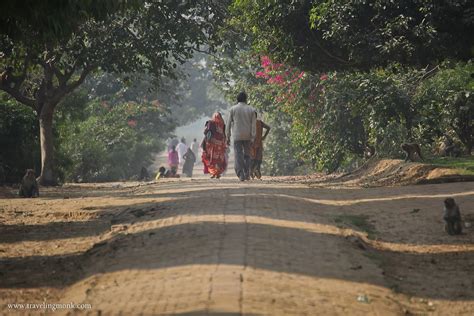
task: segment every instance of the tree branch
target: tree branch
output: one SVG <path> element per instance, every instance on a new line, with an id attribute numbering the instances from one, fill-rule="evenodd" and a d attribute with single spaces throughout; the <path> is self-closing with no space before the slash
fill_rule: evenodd
<path id="1" fill-rule="evenodd" d="M 31 59 L 29 53 L 28 55 L 28 51 L 25 55 L 24 63 L 22 73 L 20 76 L 15 78 L 15 86 L 17 86 L 19 88 L 26 78 L 28 67 L 30 63 Z"/>
<path id="2" fill-rule="evenodd" d="M 21 103 L 30 107 L 34 110 L 36 110 L 35 104 L 35 100 L 27 97 L 21 93 L 19 89 L 15 86 L 16 87 L 12 87 L 4 84 L 0 84 L 0 89 L 4 91 L 14 98 L 16 100 Z"/>
<path id="3" fill-rule="evenodd" d="M 65 79 L 65 83 L 67 83 L 76 70 L 77 66 L 77 60 L 73 65 L 69 71 L 65 71 L 64 77 Z"/>
<path id="4" fill-rule="evenodd" d="M 50 102 L 52 106 L 56 106 L 62 99 L 65 96 L 71 92 L 83 83 L 87 76 L 94 68 L 95 67 L 89 66 L 85 66 L 82 71 L 78 79 L 75 81 L 69 84 L 65 84 L 58 87 L 53 95 L 50 100 Z M 67 75 L 70 77 L 72 73 Z"/>
<path id="5" fill-rule="evenodd" d="M 316 37 L 313 32 L 310 32 L 310 34 L 314 42 L 321 50 L 321 51 L 329 57 L 340 62 L 341 63 L 347 65 L 353 65 L 354 63 L 343 59 L 330 53 L 327 49 L 325 49 Z"/>
<path id="6" fill-rule="evenodd" d="M 68 85 L 66 85 L 66 93 L 70 93 L 71 92 L 84 82 L 84 81 L 89 74 L 94 68 L 95 67 L 89 66 L 85 66 L 83 69 L 81 74 L 79 78 L 74 82 Z"/>
<path id="7" fill-rule="evenodd" d="M 50 66 L 54 74 L 57 78 L 59 83 L 59 85 L 63 85 L 67 82 L 65 74 L 61 73 L 61 71 L 56 67 L 54 63 L 50 63 L 52 64 Z"/>
<path id="8" fill-rule="evenodd" d="M 217 58 L 217 55 L 209 51 L 202 50 L 195 47 L 188 47 L 191 49 L 197 52 L 205 54 L 215 58 Z"/>

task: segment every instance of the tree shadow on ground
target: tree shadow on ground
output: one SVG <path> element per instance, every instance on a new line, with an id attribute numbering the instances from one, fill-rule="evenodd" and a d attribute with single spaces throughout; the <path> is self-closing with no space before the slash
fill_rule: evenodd
<path id="1" fill-rule="evenodd" d="M 474 259 L 474 252 L 458 252 L 454 254 L 426 254 L 398 253 L 373 249 L 366 245 L 361 247 L 360 242 L 340 235 L 310 232 L 300 229 L 259 224 L 239 223 L 198 222 L 152 229 L 130 234 L 122 234 L 96 245 L 87 252 L 62 256 L 35 256 L 20 258 L 3 259 L 0 263 L 0 288 L 61 287 L 68 286 L 87 277 L 100 273 L 141 269 L 146 270 L 195 265 L 214 265 L 218 264 L 248 266 L 257 269 L 329 279 L 336 279 L 359 283 L 366 283 L 384 287 L 391 286 L 401 293 L 436 299 L 457 300 L 474 300 L 474 284 L 466 275 L 466 270 L 458 267 L 470 267 Z M 364 261 L 367 256 L 372 256 L 374 261 L 378 261 L 384 275 L 376 276 L 374 271 L 366 271 L 371 268 L 362 266 L 355 271 L 352 266 Z M 351 261 L 343 261 L 340 269 L 335 269 L 330 262 L 341 262 L 340 252 L 351 252 Z M 429 278 L 430 288 L 424 285 Z M 324 260 L 313 260 L 319 256 Z M 459 284 L 459 280 L 464 280 L 463 285 Z"/>
<path id="2" fill-rule="evenodd" d="M 56 222 L 40 225 L 0 225 L 0 243 L 12 243 L 24 241 L 32 241 L 51 240 L 73 238 L 81 237 L 98 236 L 103 233 L 110 230 L 110 222 L 102 220 L 93 220 L 91 221 L 78 221 Z"/>
<path id="3" fill-rule="evenodd" d="M 199 189 L 188 192 L 164 193 L 145 193 L 150 202 L 135 203 L 136 199 L 143 199 L 144 194 L 122 196 L 124 204 L 118 205 L 104 205 L 88 206 L 83 209 L 94 214 L 98 218 L 84 222 L 57 222 L 35 225 L 0 225 L 0 242 L 11 243 L 18 241 L 33 241 L 63 239 L 78 237 L 96 236 L 109 231 L 114 224 L 134 224 L 162 220 L 178 216 L 227 215 L 236 215 L 257 216 L 277 220 L 286 220 L 304 223 L 318 223 L 336 226 L 341 215 L 352 215 L 363 216 L 369 221 L 373 219 L 379 222 L 386 221 L 419 221 L 420 224 L 413 233 L 406 236 L 400 242 L 400 235 L 396 230 L 392 234 L 372 235 L 382 241 L 420 245 L 460 245 L 474 242 L 474 236 L 471 232 L 457 237 L 448 236 L 442 232 L 442 223 L 429 223 L 423 210 L 438 202 L 429 195 L 421 197 L 408 197 L 403 200 L 403 206 L 400 206 L 400 200 L 385 200 L 381 202 L 376 198 L 362 201 L 356 204 L 350 204 L 351 200 L 334 197 L 334 189 L 331 196 L 325 196 L 325 192 L 315 198 L 283 188 L 251 188 L 241 187 L 234 189 L 227 188 Z M 167 196 L 169 200 L 161 202 L 153 202 L 153 198 L 163 197 Z M 364 232 L 360 227 L 350 226 L 350 228 Z M 350 202 L 345 205 L 336 205 L 342 201 Z M 420 234 L 425 237 L 421 242 L 419 238 Z M 382 213 L 387 218 L 381 219 Z M 372 207 L 377 202 L 378 207 Z"/>

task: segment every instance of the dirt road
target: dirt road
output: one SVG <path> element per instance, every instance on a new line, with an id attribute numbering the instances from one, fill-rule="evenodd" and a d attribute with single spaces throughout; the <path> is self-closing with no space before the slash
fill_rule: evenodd
<path id="1" fill-rule="evenodd" d="M 92 308 L 56 309 L 58 314 L 117 315 L 205 314 L 248 315 L 473 315 L 474 308 L 474 229 L 468 228 L 462 236 L 448 236 L 443 232 L 442 201 L 445 196 L 455 196 L 467 221 L 474 222 L 474 183 L 467 183 L 363 189 L 310 188 L 304 185 L 262 181 L 241 183 L 231 176 L 220 180 L 198 179 L 163 180 L 156 184 L 116 183 L 97 185 L 73 185 L 43 190 L 40 199 L 0 198 L 0 313 L 38 314 L 51 311 L 7 305 L 14 303 L 61 303 L 90 304 Z"/>

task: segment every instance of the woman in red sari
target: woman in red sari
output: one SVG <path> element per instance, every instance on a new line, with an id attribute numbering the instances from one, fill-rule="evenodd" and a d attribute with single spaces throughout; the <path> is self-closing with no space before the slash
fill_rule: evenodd
<path id="1" fill-rule="evenodd" d="M 205 136 L 202 145 L 203 150 L 202 157 L 202 161 L 208 171 L 211 175 L 211 178 L 219 178 L 226 168 L 225 152 L 226 150 L 225 124 L 221 114 L 217 112 L 213 114 L 212 119 L 206 122 L 204 133 Z"/>

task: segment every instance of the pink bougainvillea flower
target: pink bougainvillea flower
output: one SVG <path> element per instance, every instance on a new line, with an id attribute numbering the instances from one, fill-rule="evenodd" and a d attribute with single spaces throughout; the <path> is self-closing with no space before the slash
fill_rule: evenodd
<path id="1" fill-rule="evenodd" d="M 137 121 L 133 119 L 130 120 L 129 119 L 127 123 L 129 127 L 134 128 L 136 127 L 137 123 Z"/>
<path id="2" fill-rule="evenodd" d="M 284 66 L 284 65 L 280 63 L 281 64 L 273 64 L 272 67 L 273 70 L 277 70 L 282 67 Z"/>
<path id="3" fill-rule="evenodd" d="M 269 57 L 267 56 L 262 56 L 261 59 L 261 66 L 265 68 L 271 65 L 271 61 Z"/>
<path id="4" fill-rule="evenodd" d="M 259 71 L 256 72 L 256 77 L 259 78 L 265 78 L 267 77 L 266 73 Z"/>
<path id="5" fill-rule="evenodd" d="M 320 80 L 323 81 L 328 79 L 328 75 L 327 74 L 323 74 L 320 76 Z"/>
<path id="6" fill-rule="evenodd" d="M 275 82 L 280 84 L 285 82 L 284 81 L 284 80 L 282 75 L 276 75 L 274 79 L 275 79 Z"/>

